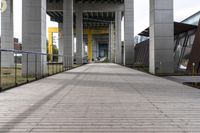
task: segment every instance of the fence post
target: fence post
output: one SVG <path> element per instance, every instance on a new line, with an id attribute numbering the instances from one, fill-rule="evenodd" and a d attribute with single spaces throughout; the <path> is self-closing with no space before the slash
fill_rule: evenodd
<path id="1" fill-rule="evenodd" d="M 53 60 L 52 61 L 52 70 L 53 76 L 55 72 L 54 71 L 54 65 Z M 54 59 L 54 55 L 52 55 L 53 58 L 51 58 Z"/>
<path id="2" fill-rule="evenodd" d="M 64 65 L 65 59 L 64 55 L 63 57 L 62 55 L 62 60 L 63 58 L 62 63 L 62 70 L 65 71 Z"/>
<path id="3" fill-rule="evenodd" d="M 56 55 L 57 57 L 56 69 L 56 73 L 59 73 L 58 70 L 59 72 L 58 67 L 58 57 L 59 59 L 58 55 Z"/>
<path id="4" fill-rule="evenodd" d="M 67 70 L 71 69 L 70 68 L 69 63 L 69 57 L 67 55 L 67 62 L 66 67 L 67 65 Z"/>
<path id="5" fill-rule="evenodd" d="M 63 64 L 64 64 L 65 72 L 67 69 L 66 65 L 67 63 L 67 57 L 65 55 L 65 60 Z"/>
<path id="6" fill-rule="evenodd" d="M 19 85 L 17 83 L 17 54 L 18 53 L 14 52 L 15 60 L 15 86 Z"/>
<path id="7" fill-rule="evenodd" d="M 42 62 L 41 60 L 42 66 L 41 70 L 42 76 L 42 78 L 45 77 L 44 74 L 44 61 L 43 54 L 41 54 L 42 58 Z"/>
<path id="8" fill-rule="evenodd" d="M 195 65 L 197 64 L 193 63 L 192 64 L 192 76 L 195 76 Z M 192 86 L 196 86 L 196 83 L 195 82 L 191 83 L 194 85 Z"/>
<path id="9" fill-rule="evenodd" d="M 27 84 L 29 82 L 28 75 L 28 66 L 29 62 L 28 64 L 29 59 L 28 61 L 29 56 L 27 52 L 27 61 L 26 59 L 27 63 L 26 68 L 26 72 Z"/>
<path id="10" fill-rule="evenodd" d="M 35 53 L 35 79 L 37 80 L 38 79 L 37 74 L 37 53 Z"/>
<path id="11" fill-rule="evenodd" d="M 48 53 L 47 54 L 47 64 L 48 72 L 48 76 L 50 76 L 50 71 L 49 68 L 50 70 L 49 65 L 49 57 L 50 57 Z"/>
<path id="12" fill-rule="evenodd" d="M 2 65 L 1 67 L 2 62 L 1 55 L 2 55 L 2 51 L 0 49 L 0 93 L 2 90 Z"/>

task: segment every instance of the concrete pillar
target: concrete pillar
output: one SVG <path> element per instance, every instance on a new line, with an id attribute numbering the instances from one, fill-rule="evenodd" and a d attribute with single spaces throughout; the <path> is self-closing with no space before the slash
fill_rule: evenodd
<path id="1" fill-rule="evenodd" d="M 115 15 L 115 33 L 116 39 L 115 40 L 116 42 L 115 49 L 116 63 L 121 64 L 122 64 L 122 49 L 121 45 L 122 47 L 121 40 L 121 19 L 122 15 L 121 12 L 116 12 Z"/>
<path id="2" fill-rule="evenodd" d="M 83 48 L 84 54 L 83 52 L 85 58 L 86 55 L 86 49 L 85 49 L 87 45 L 86 41 L 83 41 Z"/>
<path id="3" fill-rule="evenodd" d="M 88 32 L 88 60 L 90 64 L 92 61 L 93 54 L 92 51 L 93 48 L 91 47 L 93 46 L 92 41 L 92 32 L 90 29 Z"/>
<path id="4" fill-rule="evenodd" d="M 150 0 L 150 60 L 150 72 L 154 74 L 164 74 L 173 73 L 174 71 L 174 60 L 173 56 L 174 42 L 174 32 L 173 13 L 173 0 Z"/>
<path id="5" fill-rule="evenodd" d="M 64 0 L 63 3 L 63 16 L 64 14 L 63 21 L 63 27 L 64 31 L 63 29 L 64 45 L 64 54 L 66 57 L 65 61 L 64 62 L 64 66 L 67 67 L 71 67 L 74 63 L 74 40 L 73 23 L 73 0 Z"/>
<path id="6" fill-rule="evenodd" d="M 1 48 L 3 49 L 14 50 L 14 43 L 13 26 L 13 0 L 6 0 L 7 4 L 7 9 L 3 12 L 1 14 Z M 11 52 L 2 52 L 1 62 L 2 67 L 11 68 L 9 67 L 14 67 L 14 54 Z"/>
<path id="7" fill-rule="evenodd" d="M 77 48 L 76 52 L 76 56 L 77 64 L 83 64 L 84 51 L 83 38 L 83 16 L 82 11 L 80 6 L 76 11 L 76 50 Z"/>
<path id="8" fill-rule="evenodd" d="M 99 50 L 99 42 L 97 40 L 96 43 L 97 53 L 97 57 L 100 57 Z"/>
<path id="9" fill-rule="evenodd" d="M 112 37 L 111 32 L 111 23 L 109 26 L 109 37 L 108 50 L 108 59 L 110 63 L 111 61 L 111 42 L 112 40 L 111 35 Z"/>
<path id="10" fill-rule="evenodd" d="M 64 49 L 63 51 L 64 47 L 63 36 L 63 23 L 59 23 L 59 52 L 58 50 L 59 55 L 63 55 L 64 53 Z M 59 62 L 63 62 L 64 59 L 63 56 L 59 56 Z"/>
<path id="11" fill-rule="evenodd" d="M 109 60 L 110 62 L 114 62 L 115 58 L 115 43 L 114 40 L 115 42 L 114 29 L 114 25 L 112 22 L 109 26 Z"/>
<path id="12" fill-rule="evenodd" d="M 85 57 L 88 56 L 84 54 L 86 54 L 86 50 L 85 49 L 87 44 L 83 39 L 83 53 L 84 51 L 83 55 L 84 53 L 83 58 L 83 64 L 87 62 L 87 58 Z"/>
<path id="13" fill-rule="evenodd" d="M 93 50 L 93 58 L 94 60 L 97 59 L 97 42 L 95 38 L 93 36 L 93 48 L 92 46 Z"/>
<path id="14" fill-rule="evenodd" d="M 124 27 L 124 61 L 124 65 L 130 66 L 134 65 L 134 1 L 132 0 L 125 0 L 125 10 Z"/>
<path id="15" fill-rule="evenodd" d="M 42 53 L 47 53 L 46 33 L 46 0 L 22 0 L 22 48 L 24 51 L 28 51 Z M 23 59 L 22 64 L 23 74 L 27 74 L 27 71 L 29 75 L 34 75 L 37 70 L 38 75 L 43 75 L 47 74 L 47 56 L 45 55 L 37 55 L 37 61 L 36 59 L 36 55 L 31 54 L 27 56 L 27 54 L 23 54 Z M 27 58 L 28 60 L 28 67 L 27 64 Z"/>

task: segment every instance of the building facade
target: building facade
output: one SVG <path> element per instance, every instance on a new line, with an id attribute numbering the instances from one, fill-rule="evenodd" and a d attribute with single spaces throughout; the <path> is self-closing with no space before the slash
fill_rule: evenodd
<path id="1" fill-rule="evenodd" d="M 200 38 L 198 28 L 200 27 L 199 22 L 200 16 L 200 12 L 198 12 L 179 23 L 175 22 L 174 25 L 174 46 L 173 51 L 174 65 L 174 70 L 177 72 L 187 72 L 192 73 L 192 64 L 195 63 L 196 70 L 195 70 L 198 74 L 199 72 L 199 62 L 200 58 L 199 57 L 198 52 L 193 52 L 197 49 L 198 51 L 198 47 L 199 43 L 198 38 Z M 149 55 L 149 39 L 144 40 L 146 41 L 142 41 L 137 44 L 136 43 L 135 52 L 135 65 L 138 66 L 149 66 L 149 59 L 148 61 Z M 139 34 L 145 36 L 146 39 L 149 35 L 149 29 L 145 29 L 142 33 Z M 196 42 L 195 44 L 195 40 L 197 40 Z"/>

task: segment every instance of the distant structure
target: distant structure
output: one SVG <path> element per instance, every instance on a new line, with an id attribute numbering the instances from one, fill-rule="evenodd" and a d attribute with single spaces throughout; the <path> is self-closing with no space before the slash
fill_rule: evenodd
<path id="1" fill-rule="evenodd" d="M 78 64 L 83 64 L 85 53 L 84 46 L 87 45 L 88 51 L 87 56 L 90 63 L 97 56 L 104 56 L 108 57 L 109 61 L 115 63 L 127 66 L 133 66 L 135 62 L 134 27 L 134 0 L 22 0 L 22 50 L 40 53 L 47 53 L 46 32 L 46 13 L 50 16 L 51 20 L 59 23 L 59 32 L 62 33 L 62 38 L 59 39 L 59 54 L 62 54 L 65 58 L 63 61 L 64 67 L 69 68 L 74 64 L 74 36 L 77 40 L 76 53 L 76 60 Z M 173 30 L 174 32 L 173 13 L 173 0 L 150 0 L 150 11 L 149 9 L 150 17 L 150 33 L 149 38 L 150 38 L 149 61 L 149 72 L 153 74 L 166 73 L 170 74 L 174 73 L 174 64 L 173 51 L 174 37 Z M 14 49 L 13 44 L 13 0 L 6 0 L 7 4 L 7 9 L 1 13 L 2 48 L 7 49 Z M 38 74 L 43 73 L 47 73 L 47 58 L 38 58 L 36 63 L 30 55 L 28 58 L 23 57 L 22 64 L 23 75 L 27 73 L 31 75 L 37 70 Z M 13 54 L 2 54 L 3 64 L 8 67 L 12 67 L 14 63 L 14 58 Z M 121 37 L 122 29 L 124 29 L 124 42 L 122 43 Z M 124 28 L 121 27 L 122 18 L 124 18 Z M 27 60 L 30 61 L 27 67 Z M 162 61 L 162 66 L 160 65 Z"/>
<path id="2" fill-rule="evenodd" d="M 174 59 L 174 70 L 177 72 L 182 72 L 186 71 L 190 73 L 192 72 L 192 63 L 195 63 L 195 69 L 197 73 L 200 73 L 200 51 L 199 53 L 200 45 L 200 26 L 199 22 L 200 18 L 200 11 L 187 18 L 180 23 L 176 22 L 174 22 L 174 44 L 173 53 L 172 55 Z M 143 36 L 140 38 L 146 38 L 146 40 L 142 41 L 137 41 L 140 42 L 136 44 L 135 49 L 135 65 L 138 66 L 149 66 L 149 48 L 151 47 L 149 44 L 149 27 L 142 32 L 137 36 Z M 157 68 L 158 70 L 162 71 L 161 69 Z M 162 61 L 161 64 L 159 65 L 162 65 Z"/>
<path id="3" fill-rule="evenodd" d="M 198 25 L 200 18 L 200 11 L 198 11 L 198 12 L 189 17 L 182 21 L 182 23 L 184 23 L 194 25 Z"/>
<path id="4" fill-rule="evenodd" d="M 23 44 L 19 43 L 19 39 L 18 38 L 14 38 L 14 42 L 13 47 L 14 45 L 14 50 L 22 50 L 22 45 Z M 0 47 L 1 45 L 1 37 L 0 39 Z"/>

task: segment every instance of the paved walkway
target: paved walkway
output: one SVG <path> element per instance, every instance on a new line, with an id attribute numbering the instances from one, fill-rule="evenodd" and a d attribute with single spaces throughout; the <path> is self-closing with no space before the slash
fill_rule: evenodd
<path id="1" fill-rule="evenodd" d="M 164 78 L 180 83 L 191 82 L 195 82 L 200 83 L 200 76 L 167 76 L 165 77 Z"/>
<path id="2" fill-rule="evenodd" d="M 122 133 L 145 132 L 152 133 L 159 132 L 157 133 L 169 132 L 173 133 L 180 132 L 200 132 L 200 90 L 182 85 L 172 81 L 146 74 L 116 65 L 112 64 L 91 64 L 60 74 L 13 89 L 0 94 L 0 133 L 9 133 L 7 132 L 20 133 L 55 133 L 59 132 L 68 133 L 86 133 L 95 132 L 108 133 L 115 132 Z"/>

